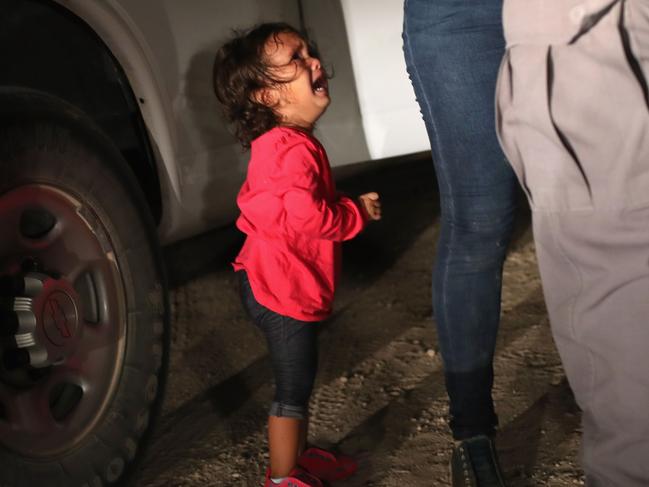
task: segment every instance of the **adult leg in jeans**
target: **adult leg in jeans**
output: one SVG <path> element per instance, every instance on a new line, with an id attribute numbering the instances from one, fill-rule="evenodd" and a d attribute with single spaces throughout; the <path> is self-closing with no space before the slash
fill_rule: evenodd
<path id="1" fill-rule="evenodd" d="M 517 182 L 498 144 L 494 123 L 494 97 L 497 72 L 504 50 L 500 0 L 406 0 L 403 35 L 406 64 L 429 135 L 441 201 L 441 226 L 433 277 L 433 302 L 450 403 L 451 427 L 455 439 L 463 440 L 482 435 L 493 436 L 497 422 L 491 394 L 493 379 L 492 363 L 500 312 L 502 266 L 513 226 Z"/>

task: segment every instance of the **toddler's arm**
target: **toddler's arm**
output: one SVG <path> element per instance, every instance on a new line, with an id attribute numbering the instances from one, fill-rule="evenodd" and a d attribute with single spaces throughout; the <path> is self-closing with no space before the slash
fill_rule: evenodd
<path id="1" fill-rule="evenodd" d="M 363 209 L 363 204 L 357 202 L 346 196 L 337 196 L 333 202 L 329 202 L 325 194 L 325 186 L 320 173 L 320 167 L 312 153 L 304 146 L 293 147 L 285 167 L 288 184 L 283 195 L 284 208 L 286 213 L 286 224 L 295 230 L 312 237 L 336 241 L 342 241 L 350 239 L 357 235 L 364 227 L 368 219 Z"/>

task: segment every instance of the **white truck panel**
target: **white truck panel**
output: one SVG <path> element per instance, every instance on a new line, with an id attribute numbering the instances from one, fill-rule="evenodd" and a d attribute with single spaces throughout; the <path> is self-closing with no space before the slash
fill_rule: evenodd
<path id="1" fill-rule="evenodd" d="M 246 171 L 248 155 L 240 147 L 223 119 L 212 88 L 212 66 L 215 51 L 235 28 L 246 28 L 260 22 L 285 21 L 297 27 L 300 23 L 300 3 L 296 0 L 103 0 L 56 0 L 87 23 L 101 38 L 124 69 L 137 98 L 157 156 L 162 189 L 163 215 L 159 230 L 162 241 L 166 243 L 227 223 L 236 216 L 235 198 Z M 303 18 L 308 32 L 320 46 L 326 66 L 333 66 L 335 75 L 330 84 L 332 103 L 318 124 L 317 135 L 326 146 L 333 166 L 426 150 L 427 141 L 405 70 L 401 48 L 401 1 L 392 0 L 309 0 L 302 0 Z"/>
<path id="2" fill-rule="evenodd" d="M 341 0 L 351 52 L 364 130 L 370 152 L 372 158 L 382 158 L 422 151 L 430 149 L 425 127 L 407 74 L 402 47 L 403 0 Z"/>

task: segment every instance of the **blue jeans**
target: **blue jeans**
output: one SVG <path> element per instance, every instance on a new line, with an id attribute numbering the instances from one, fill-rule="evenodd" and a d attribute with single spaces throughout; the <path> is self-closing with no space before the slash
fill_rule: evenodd
<path id="1" fill-rule="evenodd" d="M 407 67 L 429 136 L 441 200 L 441 226 L 433 275 L 433 302 L 450 403 L 451 429 L 456 440 L 482 434 L 493 435 L 497 424 L 491 393 L 493 382 L 493 357 L 500 314 L 502 267 L 513 226 L 517 194 L 517 181 L 501 150 L 496 136 L 494 103 L 496 76 L 505 48 L 501 20 L 502 0 L 406 0 L 403 31 L 404 51 Z"/>
<path id="2" fill-rule="evenodd" d="M 262 305 L 255 299 L 246 271 L 238 271 L 241 300 L 245 310 L 265 336 L 268 348 L 275 380 L 275 395 L 269 411 L 270 416 L 304 419 L 308 418 L 308 406 L 317 371 L 318 359 L 317 334 L 319 322 L 306 322 L 276 313 Z"/>

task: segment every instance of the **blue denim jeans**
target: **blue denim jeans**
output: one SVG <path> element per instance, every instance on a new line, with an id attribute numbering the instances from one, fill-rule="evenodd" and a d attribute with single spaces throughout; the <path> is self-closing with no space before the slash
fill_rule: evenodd
<path id="1" fill-rule="evenodd" d="M 433 303 L 450 404 L 451 429 L 456 440 L 482 434 L 493 435 L 497 423 L 491 393 L 493 378 L 492 364 L 500 313 L 502 267 L 513 226 L 518 183 L 501 150 L 496 136 L 494 102 L 496 77 L 505 48 L 501 20 L 502 0 L 406 0 L 403 31 L 404 51 L 407 67 L 429 136 L 441 201 L 441 226 L 433 274 Z"/>
<path id="2" fill-rule="evenodd" d="M 308 406 L 317 371 L 318 357 L 317 336 L 318 322 L 306 322 L 276 313 L 262 305 L 255 298 L 245 271 L 239 271 L 239 284 L 242 303 L 249 316 L 265 335 L 275 380 L 275 395 L 269 411 L 270 416 L 304 419 L 308 418 Z"/>

